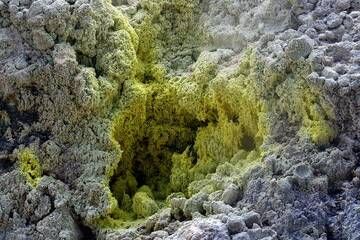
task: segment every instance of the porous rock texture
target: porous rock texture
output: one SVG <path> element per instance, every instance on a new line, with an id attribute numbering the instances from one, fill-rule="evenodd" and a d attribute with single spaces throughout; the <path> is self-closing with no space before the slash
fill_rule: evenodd
<path id="1" fill-rule="evenodd" d="M 0 239 L 68 239 L 175 240 L 202 239 L 206 240 L 335 239 L 360 239 L 360 80 L 360 0 L 4 0 L 0 0 Z"/>

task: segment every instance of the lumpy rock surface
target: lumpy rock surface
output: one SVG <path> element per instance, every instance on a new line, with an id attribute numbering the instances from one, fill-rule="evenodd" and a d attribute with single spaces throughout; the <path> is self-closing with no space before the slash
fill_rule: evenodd
<path id="1" fill-rule="evenodd" d="M 285 240 L 289 239 L 324 240 L 328 239 L 357 240 L 360 236 L 360 0 L 77 0 L 0 0 L 0 239 L 28 239 L 211 240 Z"/>

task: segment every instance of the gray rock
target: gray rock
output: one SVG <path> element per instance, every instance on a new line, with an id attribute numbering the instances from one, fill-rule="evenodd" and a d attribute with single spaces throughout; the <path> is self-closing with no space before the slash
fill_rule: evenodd
<path id="1" fill-rule="evenodd" d="M 168 232 L 159 230 L 160 231 L 155 231 L 150 234 L 150 237 L 154 238 L 163 239 L 169 236 Z"/>
<path id="2" fill-rule="evenodd" d="M 233 236 L 232 235 L 232 240 L 251 240 L 251 239 L 248 233 L 246 232 L 241 232 L 243 233 L 239 233 Z"/>
<path id="3" fill-rule="evenodd" d="M 310 54 L 309 59 L 309 61 L 311 65 L 313 70 L 317 72 L 321 72 L 324 68 L 324 54 L 323 50 L 316 49 Z"/>
<path id="4" fill-rule="evenodd" d="M 337 36 L 336 35 L 333 31 L 325 31 L 325 33 L 319 34 L 319 40 L 329 42 L 335 42 L 337 40 Z"/>
<path id="5" fill-rule="evenodd" d="M 317 38 L 318 36 L 318 35 L 317 31 L 313 28 L 308 28 L 305 32 L 306 35 L 313 39 Z"/>
<path id="6" fill-rule="evenodd" d="M 242 217 L 245 223 L 248 228 L 252 228 L 253 224 L 255 224 L 255 223 L 260 225 L 261 224 L 260 221 L 260 214 L 257 213 L 253 211 L 246 213 L 242 215 Z"/>
<path id="7" fill-rule="evenodd" d="M 360 167 L 359 167 L 354 170 L 354 174 L 355 176 L 360 178 Z"/>
<path id="8" fill-rule="evenodd" d="M 343 43 L 345 41 L 352 42 L 353 41 L 353 37 L 349 34 L 344 34 L 342 38 Z"/>
<path id="9" fill-rule="evenodd" d="M 238 187 L 236 185 L 232 184 L 225 189 L 222 195 L 221 200 L 226 204 L 228 204 L 232 206 L 235 205 L 240 196 L 240 191 Z"/>
<path id="10" fill-rule="evenodd" d="M 312 43 L 308 37 L 302 37 L 300 38 L 299 38 L 291 40 L 285 51 L 285 53 L 286 57 L 293 61 L 297 60 L 301 58 L 307 58 L 310 54 L 312 51 L 313 47 Z"/>
<path id="11" fill-rule="evenodd" d="M 351 3 L 351 7 L 353 11 L 360 11 L 360 1 L 358 0 L 352 0 Z"/>
<path id="12" fill-rule="evenodd" d="M 220 191 L 216 191 L 210 194 L 209 196 L 209 200 L 212 201 L 220 201 L 223 193 L 223 190 L 218 190 Z"/>
<path id="13" fill-rule="evenodd" d="M 205 203 L 204 201 L 203 207 L 206 212 L 206 215 L 220 214 L 223 213 L 227 214 L 232 213 L 237 210 L 234 209 L 230 206 L 221 201 L 206 201 Z"/>
<path id="14" fill-rule="evenodd" d="M 325 78 L 337 80 L 339 76 L 339 75 L 333 68 L 329 67 L 325 67 L 323 71 L 322 72 L 322 76 L 326 77 Z"/>
<path id="15" fill-rule="evenodd" d="M 335 65 L 334 69 L 338 74 L 343 75 L 347 73 L 348 71 L 348 69 L 346 65 L 344 64 L 339 64 Z"/>
<path id="16" fill-rule="evenodd" d="M 172 221 L 170 220 L 174 220 L 169 212 L 169 209 L 166 209 L 162 211 L 161 212 L 151 216 L 146 221 L 142 226 L 145 230 L 146 235 L 148 235 L 155 231 L 155 232 L 160 231 L 161 235 L 163 230 L 167 232 L 167 233 L 171 233 L 175 232 L 174 228 L 176 228 L 177 229 L 179 225 L 179 221 Z M 127 233 L 132 233 L 132 231 L 131 231 Z M 134 236 L 133 238 L 130 239 L 134 239 Z"/>
<path id="17" fill-rule="evenodd" d="M 266 34 L 262 36 L 259 41 L 259 45 L 263 47 L 267 47 L 266 46 L 268 43 L 269 42 L 274 40 L 275 38 L 275 34 Z"/>
<path id="18" fill-rule="evenodd" d="M 351 6 L 351 0 L 342 0 L 340 1 L 336 1 L 335 6 L 336 10 L 339 12 L 345 11 L 349 9 Z"/>
<path id="19" fill-rule="evenodd" d="M 350 16 L 346 15 L 344 19 L 343 24 L 346 29 L 352 29 L 354 25 L 354 21 L 353 20 Z"/>
<path id="20" fill-rule="evenodd" d="M 238 216 L 234 217 L 229 217 L 228 221 L 227 222 L 227 227 L 229 231 L 230 234 L 233 235 L 239 233 L 240 233 L 247 230 L 246 224 L 245 223 L 242 217 Z"/>
<path id="21" fill-rule="evenodd" d="M 306 164 L 300 164 L 294 168 L 293 172 L 295 179 L 296 182 L 301 186 L 305 186 L 306 189 L 306 185 L 310 182 L 313 177 L 313 172 L 312 167 Z"/>
<path id="22" fill-rule="evenodd" d="M 337 82 L 334 79 L 330 78 L 325 78 L 324 86 L 324 90 L 325 89 L 331 92 L 332 92 L 339 86 Z"/>
<path id="23" fill-rule="evenodd" d="M 201 239 L 224 240 L 231 240 L 230 236 L 228 235 L 228 231 L 226 227 L 220 220 L 212 219 L 197 219 L 196 221 L 187 223 L 183 226 L 179 228 L 176 232 L 165 239 L 167 240 L 171 240 L 175 239 L 180 240 L 197 239 Z"/>
<path id="24" fill-rule="evenodd" d="M 187 218 L 191 218 L 194 212 L 195 213 L 204 213 L 205 211 L 203 207 L 204 202 L 208 199 L 208 195 L 204 193 L 200 192 L 201 193 L 198 193 L 193 196 L 185 202 L 183 212 L 184 210 L 184 214 Z"/>
<path id="25" fill-rule="evenodd" d="M 167 226 L 168 226 L 171 221 L 171 210 L 170 208 L 162 210 L 159 214 L 158 212 L 158 218 L 157 218 L 153 228 L 155 231 L 163 229 Z"/>
<path id="26" fill-rule="evenodd" d="M 272 239 L 276 239 L 277 233 L 274 231 L 270 229 L 264 229 L 258 228 L 256 229 L 251 229 L 246 232 L 250 235 L 250 239 L 258 240 L 266 238 Z"/>
<path id="27" fill-rule="evenodd" d="M 350 46 L 345 43 L 341 43 L 339 44 L 335 44 L 328 47 L 326 51 L 327 54 L 332 57 L 335 62 L 345 61 L 349 61 L 351 57 L 351 46 Z"/>
<path id="28" fill-rule="evenodd" d="M 79 232 L 78 233 L 78 228 L 76 224 L 72 218 L 69 210 L 63 209 L 65 210 L 57 210 L 53 212 L 37 223 L 36 230 L 48 239 L 59 239 L 60 236 L 68 238 L 70 235 L 70 239 L 75 239 L 81 236 Z"/>
<path id="29" fill-rule="evenodd" d="M 352 160 L 346 160 L 342 157 L 341 156 L 341 152 L 338 150 L 334 150 L 330 155 L 328 158 L 320 160 L 317 167 L 323 172 L 326 173 L 327 176 L 329 180 L 329 186 L 330 186 L 332 182 L 337 181 L 340 179 L 347 179 L 352 174 L 352 170 L 354 167 L 354 161 Z"/>
<path id="30" fill-rule="evenodd" d="M 186 199 L 187 198 L 174 198 L 170 200 L 171 208 L 171 212 L 173 216 L 177 219 L 181 219 L 184 213 L 183 213 L 185 205 Z"/>
<path id="31" fill-rule="evenodd" d="M 331 13 L 327 18 L 326 25 L 327 23 L 328 28 L 333 29 L 338 27 L 342 24 L 343 20 L 341 16 L 335 13 Z"/>
<path id="32" fill-rule="evenodd" d="M 313 26 L 316 30 L 320 32 L 324 32 L 327 28 L 327 26 L 324 22 L 323 20 L 316 20 L 313 24 Z"/>
<path id="33" fill-rule="evenodd" d="M 309 187 L 312 191 L 317 192 L 327 193 L 329 189 L 329 182 L 327 177 L 325 176 L 321 177 L 314 178 L 309 184 Z"/>
<path id="34" fill-rule="evenodd" d="M 36 48 L 40 50 L 46 50 L 52 48 L 55 44 L 54 40 L 53 39 L 48 33 L 43 30 L 33 30 L 32 33 L 33 41 Z"/>
<path id="35" fill-rule="evenodd" d="M 360 185 L 360 178 L 359 177 L 354 177 L 352 180 L 352 184 L 353 182 L 354 186 L 359 187 Z"/>
<path id="36" fill-rule="evenodd" d="M 295 38 L 298 38 L 302 36 L 302 33 L 293 29 L 290 29 L 285 31 L 279 35 L 279 39 L 283 41 L 288 41 Z"/>
<path id="37" fill-rule="evenodd" d="M 340 76 L 337 82 L 338 82 L 338 83 L 340 87 L 344 87 L 349 86 L 350 82 L 350 80 L 348 76 Z"/>
<path id="38" fill-rule="evenodd" d="M 315 7 L 315 9 L 312 13 L 313 17 L 316 19 L 320 18 L 321 19 L 325 17 L 331 12 L 329 1 L 322 1 L 316 9 Z"/>
<path id="39" fill-rule="evenodd" d="M 309 81 L 310 81 L 314 83 L 317 81 L 318 81 L 319 77 L 320 77 L 318 73 L 316 72 L 312 72 L 311 75 L 310 73 L 308 77 Z"/>
<path id="40" fill-rule="evenodd" d="M 333 41 L 336 42 L 340 42 L 343 36 L 346 32 L 346 30 L 344 26 L 345 25 L 340 25 L 340 26 L 332 30 L 333 34 L 334 32 L 335 38 Z"/>
<path id="41" fill-rule="evenodd" d="M 355 50 L 360 50 L 360 42 L 356 43 L 355 42 L 354 49 Z"/>
<path id="42" fill-rule="evenodd" d="M 345 223 L 344 227 L 344 231 L 346 235 L 350 239 L 356 239 L 360 237 L 360 231 L 358 227 L 360 226 L 360 220 L 359 222 L 360 212 L 360 208 L 359 204 L 358 204 L 351 202 L 346 205 L 344 213 L 344 219 L 345 219 L 344 223 Z"/>

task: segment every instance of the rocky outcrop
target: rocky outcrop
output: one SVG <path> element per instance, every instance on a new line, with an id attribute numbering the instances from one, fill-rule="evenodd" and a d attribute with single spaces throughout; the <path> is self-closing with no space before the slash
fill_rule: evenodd
<path id="1" fill-rule="evenodd" d="M 0 239 L 232 239 L 357 239 L 360 235 L 358 216 L 360 175 L 359 158 L 359 103 L 357 95 L 360 79 L 360 3 L 356 0 L 232 0 L 228 1 L 142 0 L 115 1 L 99 0 L 0 0 Z"/>

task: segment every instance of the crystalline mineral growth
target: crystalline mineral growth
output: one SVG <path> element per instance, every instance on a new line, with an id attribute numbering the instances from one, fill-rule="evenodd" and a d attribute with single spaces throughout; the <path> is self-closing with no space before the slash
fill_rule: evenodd
<path id="1" fill-rule="evenodd" d="M 360 175 L 359 158 L 359 101 L 357 94 L 360 78 L 360 5 L 358 0 L 93 0 L 0 0 L 0 239 L 246 239 L 355 239 L 360 236 L 358 219 Z"/>

